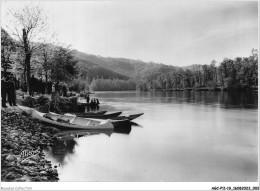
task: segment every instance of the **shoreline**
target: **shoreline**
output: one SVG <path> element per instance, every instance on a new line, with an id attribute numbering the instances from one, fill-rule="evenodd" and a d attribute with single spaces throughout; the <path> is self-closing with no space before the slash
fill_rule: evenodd
<path id="1" fill-rule="evenodd" d="M 43 149 L 49 147 L 47 146 L 52 146 L 53 142 L 55 139 L 52 135 L 55 133 L 59 132 L 59 130 L 55 128 L 45 125 L 36 120 L 29 118 L 22 110 L 17 107 L 9 107 L 7 108 L 1 108 L 1 142 L 2 146 L 1 153 L 1 181 L 4 182 L 50 182 L 55 182 L 59 180 L 58 175 L 57 167 L 52 165 L 51 162 L 46 159 Z"/>

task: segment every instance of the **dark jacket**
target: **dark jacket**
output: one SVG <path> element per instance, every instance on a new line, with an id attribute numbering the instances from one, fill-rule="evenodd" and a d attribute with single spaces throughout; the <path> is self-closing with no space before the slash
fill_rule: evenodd
<path id="1" fill-rule="evenodd" d="M 8 93 L 13 94 L 15 94 L 16 86 L 15 87 L 15 82 L 10 80 L 7 82 L 7 89 Z"/>
<path id="2" fill-rule="evenodd" d="M 1 79 L 1 93 L 2 95 L 7 92 L 7 86 L 8 84 L 6 83 L 8 82 L 3 79 Z"/>

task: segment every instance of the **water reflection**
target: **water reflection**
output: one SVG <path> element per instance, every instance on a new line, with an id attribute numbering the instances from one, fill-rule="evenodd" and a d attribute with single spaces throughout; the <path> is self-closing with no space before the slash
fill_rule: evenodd
<path id="1" fill-rule="evenodd" d="M 212 106 L 219 106 L 222 108 L 238 108 L 253 109 L 257 109 L 258 103 L 258 91 L 238 92 L 230 92 L 218 91 L 220 92 L 212 91 L 155 91 L 149 92 L 133 92 L 129 93 L 129 92 L 114 93 L 110 92 L 102 93 L 97 94 L 97 97 L 102 100 L 103 97 L 108 101 L 113 101 L 111 102 L 118 101 L 128 101 L 140 103 L 144 102 L 145 103 L 177 103 L 181 104 L 183 103 L 200 104 Z"/>
<path id="2" fill-rule="evenodd" d="M 64 160 L 66 156 L 74 154 L 74 150 L 75 146 L 77 143 L 74 139 L 66 139 L 66 138 L 63 140 L 56 140 L 53 146 L 52 147 L 48 147 L 45 151 L 46 154 L 47 152 L 47 156 L 55 159 L 55 163 L 54 164 L 58 163 L 59 164 L 64 165 Z"/>
<path id="3" fill-rule="evenodd" d="M 258 136 L 257 120 L 258 112 L 257 108 L 258 104 L 257 92 L 242 92 L 238 93 L 220 92 L 122 92 L 118 93 L 113 92 L 95 93 L 95 96 L 101 100 L 101 110 L 115 111 L 122 110 L 124 115 L 128 113 L 144 113 L 144 115 L 134 121 L 119 128 L 115 128 L 113 132 L 108 136 L 101 132 L 94 132 L 82 134 L 77 132 L 66 134 L 65 139 L 75 142 L 60 143 L 59 150 L 62 146 L 65 151 L 59 151 L 64 153 L 63 160 L 61 156 L 54 156 L 61 158 L 52 160 L 63 162 L 58 172 L 61 181 L 65 181 L 138 182 L 176 181 L 177 182 L 186 181 L 190 182 L 195 181 L 221 182 L 226 181 L 256 181 L 258 177 L 257 173 L 258 159 Z"/>
<path id="4" fill-rule="evenodd" d="M 114 133 L 129 134 L 130 134 L 132 127 L 131 129 L 131 124 L 129 123 L 123 126 L 115 126 L 114 129 Z"/>
<path id="5" fill-rule="evenodd" d="M 55 162 L 59 164 L 59 166 L 61 165 L 65 165 L 64 160 L 66 156 L 73 155 L 74 153 L 74 149 L 77 144 L 78 139 L 80 138 L 84 138 L 90 136 L 102 134 L 106 135 L 109 137 L 114 133 L 124 134 L 129 135 L 132 129 L 131 126 L 141 126 L 136 123 L 127 121 L 127 123 L 123 123 L 115 125 L 113 130 L 109 129 L 110 130 L 70 130 L 62 131 L 60 132 L 55 134 L 54 137 L 56 137 L 56 141 L 55 141 L 53 146 L 52 147 L 48 147 L 45 151 L 46 152 L 48 157 L 55 159 Z"/>

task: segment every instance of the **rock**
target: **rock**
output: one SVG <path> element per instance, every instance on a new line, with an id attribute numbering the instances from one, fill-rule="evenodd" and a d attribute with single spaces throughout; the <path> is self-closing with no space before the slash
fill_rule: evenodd
<path id="1" fill-rule="evenodd" d="M 55 174 L 59 174 L 58 173 L 57 169 L 53 169 L 53 173 Z"/>
<path id="2" fill-rule="evenodd" d="M 30 158 L 30 159 L 34 161 L 39 161 L 40 160 L 40 156 L 38 155 L 36 155 Z"/>
<path id="3" fill-rule="evenodd" d="M 14 161 L 10 163 L 10 166 L 16 166 L 16 161 Z"/>
<path id="4" fill-rule="evenodd" d="M 47 175 L 47 172 L 45 171 L 40 171 L 40 174 L 43 175 Z"/>
<path id="5" fill-rule="evenodd" d="M 50 136 L 46 133 L 41 133 L 42 136 L 48 138 Z"/>
<path id="6" fill-rule="evenodd" d="M 31 137 L 32 134 L 30 133 L 26 133 L 25 136 L 27 137 Z"/>
<path id="7" fill-rule="evenodd" d="M 29 182 L 30 180 L 29 176 L 25 175 L 23 176 L 16 181 Z"/>
<path id="8" fill-rule="evenodd" d="M 8 155 L 6 158 L 7 161 L 14 161 L 15 159 L 16 158 L 12 155 Z"/>
<path id="9" fill-rule="evenodd" d="M 4 146 L 8 149 L 11 149 L 12 147 L 12 143 L 9 141 L 7 141 Z"/>
<path id="10" fill-rule="evenodd" d="M 27 167 L 23 167 L 23 169 L 29 172 L 31 172 L 31 168 Z"/>
<path id="11" fill-rule="evenodd" d="M 17 177 L 11 172 L 10 172 L 4 177 L 7 179 L 12 180 L 10 179 L 15 179 Z"/>
<path id="12" fill-rule="evenodd" d="M 20 163 L 24 165 L 28 164 L 28 160 L 24 160 Z"/>
<path id="13" fill-rule="evenodd" d="M 46 147 L 46 144 L 51 145 L 53 144 L 53 139 L 52 135 L 56 132 L 60 132 L 58 129 L 45 125 L 36 120 L 30 118 L 21 114 L 22 111 L 14 111 L 6 110 L 4 113 L 2 109 L 1 116 L 1 129 L 2 129 L 1 133 L 2 137 L 1 141 L 2 145 L 1 151 L 2 175 L 2 180 L 11 181 L 57 181 L 58 172 L 57 169 L 53 169 L 50 161 L 47 161 L 41 150 Z M 26 150 L 31 151 L 36 151 L 40 147 L 41 153 L 32 157 L 27 159 L 18 157 L 22 151 Z"/>
<path id="14" fill-rule="evenodd" d="M 15 137 L 19 135 L 19 132 L 16 130 L 11 130 L 10 132 L 10 136 L 14 136 Z"/>
<path id="15" fill-rule="evenodd" d="M 20 154 L 20 152 L 16 150 L 17 151 L 13 151 L 13 154 L 18 155 Z"/>
<path id="16" fill-rule="evenodd" d="M 9 155 L 7 154 L 3 154 L 2 152 L 1 157 L 3 159 L 4 159 Z"/>
<path id="17" fill-rule="evenodd" d="M 41 177 L 42 180 L 40 181 L 48 181 L 48 178 L 44 176 L 45 177 Z"/>
<path id="18" fill-rule="evenodd" d="M 29 175 L 34 177 L 38 175 L 38 174 L 34 172 L 30 172 Z"/>

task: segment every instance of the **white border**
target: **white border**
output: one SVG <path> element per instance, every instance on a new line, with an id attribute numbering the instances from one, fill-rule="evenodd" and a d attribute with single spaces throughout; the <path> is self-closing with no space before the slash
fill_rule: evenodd
<path id="1" fill-rule="evenodd" d="M 254 187 L 259 187 L 259 170 L 260 168 L 258 164 L 258 180 L 255 182 L 1 182 L 1 190 L 212 190 L 212 187 L 218 187 L 218 190 L 227 190 L 227 186 L 232 188 L 236 187 L 250 187 L 251 189 Z M 258 4 L 258 54 L 259 52 L 259 16 L 260 0 L 257 0 Z M 259 160 L 259 140 L 260 136 L 259 131 L 259 110 L 258 113 L 258 162 Z M 228 0 L 204 0 L 207 1 L 230 1 Z M 235 1 L 256 1 L 254 0 L 232 0 Z M 104 0 L 84 0 L 87 1 L 106 1 Z M 4 0 L 6 1 L 18 1 L 16 0 Z M 108 0 L 111 1 L 121 1 L 119 0 Z M 128 0 L 131 1 L 140 1 L 138 0 Z M 258 93 L 258 100 L 259 100 L 260 96 Z M 57 1 L 65 1 L 63 0 L 54 0 Z M 258 77 L 258 85 L 260 81 Z M 258 101 L 258 109 L 260 104 Z M 258 74 L 260 70 L 258 67 Z M 37 0 L 40 1 L 46 1 L 44 0 Z M 83 0 L 76 0 L 79 1 L 85 1 Z M 1 17 L 0 19 L 0 25 L 1 23 Z M 192 0 L 185 0 L 190 1 Z M 1 10 L 1 3 L 0 8 Z"/>
<path id="2" fill-rule="evenodd" d="M 225 187 L 228 191 L 227 187 L 231 187 L 233 190 L 233 187 L 249 187 L 253 190 L 253 187 L 259 187 L 259 182 L 141 182 L 139 183 L 135 182 L 131 183 L 121 182 L 92 182 L 48 182 L 44 183 L 34 182 L 1 182 L 1 188 L 9 188 L 6 190 L 21 190 L 22 186 L 26 191 L 25 187 L 30 187 L 34 190 L 42 190 L 44 187 L 44 190 L 210 190 L 214 187 L 218 187 L 223 189 Z M 0 189 L 3 190 L 5 189 Z"/>

